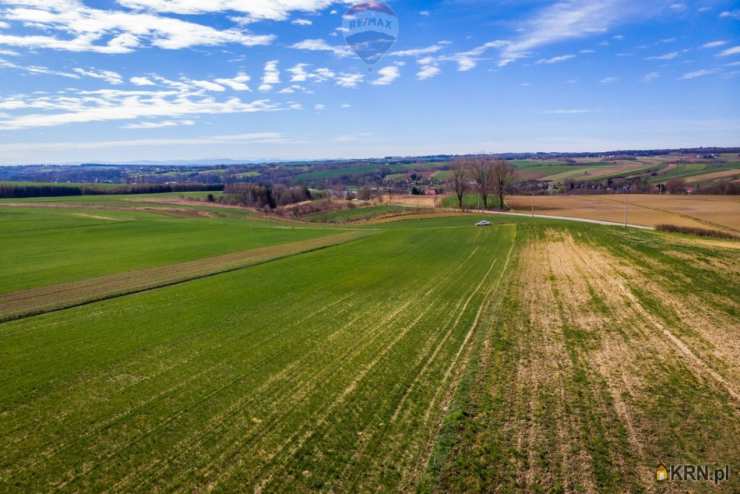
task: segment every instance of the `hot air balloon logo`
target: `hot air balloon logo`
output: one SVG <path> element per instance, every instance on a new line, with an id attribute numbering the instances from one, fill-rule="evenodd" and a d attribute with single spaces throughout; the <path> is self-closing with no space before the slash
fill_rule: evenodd
<path id="1" fill-rule="evenodd" d="M 371 66 L 377 63 L 391 48 L 397 40 L 399 31 L 399 22 L 397 16 L 390 6 L 382 2 L 376 1 L 369 1 L 353 5 L 343 16 L 343 31 L 346 43 L 364 62 Z"/>

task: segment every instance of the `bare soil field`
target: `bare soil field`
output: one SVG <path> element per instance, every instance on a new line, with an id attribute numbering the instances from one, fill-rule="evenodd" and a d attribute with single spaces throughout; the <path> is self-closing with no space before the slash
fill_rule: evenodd
<path id="1" fill-rule="evenodd" d="M 533 197 L 519 196 L 509 197 L 507 202 L 514 212 L 530 212 L 533 205 L 537 214 L 620 222 L 624 221 L 625 198 L 628 204 L 628 223 L 650 226 L 662 224 L 701 228 L 710 228 L 740 234 L 740 198 L 732 196 L 706 196 L 700 195 L 680 196 L 630 195 L 626 197 L 622 195 L 575 195 L 573 196 L 537 196 Z"/>

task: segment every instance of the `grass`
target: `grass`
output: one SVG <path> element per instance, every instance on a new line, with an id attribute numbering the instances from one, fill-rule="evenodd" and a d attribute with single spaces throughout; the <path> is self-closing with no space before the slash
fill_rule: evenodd
<path id="1" fill-rule="evenodd" d="M 403 213 L 408 211 L 407 208 L 396 206 L 373 206 L 371 207 L 365 207 L 346 209 L 317 213 L 306 216 L 304 220 L 319 223 L 332 223 L 339 224 L 366 221 L 383 216 Z"/>
<path id="2" fill-rule="evenodd" d="M 0 492 L 128 492 L 178 491 L 349 492 L 648 492 L 659 490 L 651 477 L 658 462 L 732 463 L 738 457 L 737 352 L 729 342 L 739 336 L 740 251 L 706 246 L 677 235 L 538 219 L 491 216 L 492 228 L 474 229 L 472 215 L 406 220 L 351 228 L 363 237 L 310 252 L 295 250 L 257 265 L 0 324 Z M 134 269 L 117 259 L 138 248 L 139 265 L 181 241 L 206 264 L 217 261 L 219 252 L 249 240 L 265 243 L 266 252 L 283 242 L 327 242 L 342 229 L 307 225 L 290 230 L 282 224 L 237 217 L 170 217 L 150 212 L 76 207 L 67 210 L 0 208 L 1 219 L 35 252 L 69 246 L 70 274 L 85 281 L 109 265 L 123 273 Z M 740 482 L 734 477 L 724 485 L 682 484 L 673 487 L 694 492 L 737 492 Z M 5 280 L 30 268 L 19 258 L 0 267 Z M 48 287 L 61 277 L 49 266 L 38 283 Z M 80 210 L 116 220 L 97 220 L 76 216 Z"/>
<path id="3" fill-rule="evenodd" d="M 727 239 L 736 239 L 736 236 L 725 232 L 708 229 L 684 227 L 673 225 L 662 224 L 656 226 L 656 230 L 665 232 L 680 233 L 712 238 Z"/>
<path id="4" fill-rule="evenodd" d="M 465 209 L 483 209 L 481 197 L 479 194 L 471 193 L 466 193 L 463 198 L 463 204 Z M 444 198 L 442 202 L 442 207 L 449 208 L 459 208 L 459 202 L 456 196 L 450 195 Z M 498 196 L 492 194 L 488 196 L 488 209 L 494 209 L 498 207 Z"/>
<path id="5" fill-rule="evenodd" d="M 77 281 L 87 278 L 161 266 L 277 244 L 310 239 L 333 233 L 319 226 L 312 228 L 288 228 L 242 217 L 203 217 L 135 210 L 116 210 L 114 205 L 111 209 L 68 208 L 0 208 L 0 220 L 3 226 L 0 236 L 0 242 L 3 246 L 3 255 L 0 259 L 0 293 L 4 293 L 52 284 Z"/>
<path id="6" fill-rule="evenodd" d="M 650 178 L 649 183 L 665 183 L 673 179 L 683 179 L 703 175 L 709 173 L 740 169 L 740 163 L 731 163 L 718 165 L 703 163 L 696 163 L 692 164 L 679 164 L 670 170 L 666 172 Z"/>

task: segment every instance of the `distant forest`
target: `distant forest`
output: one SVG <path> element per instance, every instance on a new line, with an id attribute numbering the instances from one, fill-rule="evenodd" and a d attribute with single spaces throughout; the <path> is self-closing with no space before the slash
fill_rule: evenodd
<path id="1" fill-rule="evenodd" d="M 100 195 L 141 194 L 200 191 L 223 191 L 223 185 L 185 184 L 90 184 L 19 183 L 5 182 L 0 184 L 0 198 L 19 198 L 65 196 Z"/>

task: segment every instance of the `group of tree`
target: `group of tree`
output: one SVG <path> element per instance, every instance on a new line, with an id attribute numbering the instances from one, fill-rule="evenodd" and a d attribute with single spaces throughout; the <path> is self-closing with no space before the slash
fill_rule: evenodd
<path id="1" fill-rule="evenodd" d="M 515 170 L 507 161 L 482 157 L 468 157 L 455 160 L 452 165 L 448 182 L 448 186 L 454 193 L 461 208 L 463 208 L 465 195 L 470 191 L 474 191 L 479 197 L 484 209 L 489 209 L 489 198 L 492 194 L 498 196 L 498 207 L 506 210 L 505 197 L 515 177 Z"/>
<path id="2" fill-rule="evenodd" d="M 275 209 L 279 207 L 312 200 L 313 196 L 310 190 L 303 186 L 298 186 L 290 187 L 282 185 L 262 184 L 227 184 L 224 189 L 224 197 L 226 202 L 243 206 L 261 209 Z"/>
<path id="3" fill-rule="evenodd" d="M 201 191 L 215 191 L 222 190 L 224 186 L 218 185 L 188 184 L 78 184 L 56 183 L 25 183 L 3 182 L 0 185 L 0 198 L 21 198 L 67 196 L 100 195 L 142 194 Z"/>

